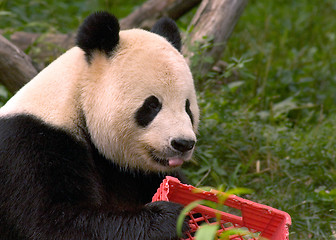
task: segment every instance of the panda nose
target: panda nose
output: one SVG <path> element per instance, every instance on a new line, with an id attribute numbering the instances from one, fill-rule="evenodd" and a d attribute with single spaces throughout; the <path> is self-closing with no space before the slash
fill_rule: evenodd
<path id="1" fill-rule="evenodd" d="M 173 139 L 171 142 L 172 147 L 176 150 L 180 151 L 181 152 L 185 152 L 189 151 L 194 148 L 195 142 L 194 140 L 178 139 Z"/>

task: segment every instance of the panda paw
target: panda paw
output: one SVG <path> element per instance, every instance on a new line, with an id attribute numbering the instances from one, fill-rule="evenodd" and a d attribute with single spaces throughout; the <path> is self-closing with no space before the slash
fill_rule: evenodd
<path id="1" fill-rule="evenodd" d="M 158 202 L 153 202 L 146 205 L 146 208 L 150 211 L 150 215 L 149 222 L 150 225 L 148 230 L 146 239 L 176 240 L 180 239 L 178 238 L 177 232 L 176 225 L 178 217 L 183 209 L 182 205 L 175 203 L 163 201 L 156 201 Z M 185 220 L 182 228 L 182 232 L 186 232 L 189 228 L 187 220 Z"/>

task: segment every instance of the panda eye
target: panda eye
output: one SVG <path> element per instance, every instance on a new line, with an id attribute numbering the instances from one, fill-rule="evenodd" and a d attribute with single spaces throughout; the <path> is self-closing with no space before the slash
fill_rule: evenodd
<path id="1" fill-rule="evenodd" d="M 187 99 L 185 105 L 185 110 L 189 116 L 191 120 L 192 124 L 193 124 L 194 119 L 193 121 L 193 115 L 190 109 L 190 103 L 189 99 Z"/>
<path id="2" fill-rule="evenodd" d="M 137 111 L 135 115 L 135 119 L 138 125 L 142 127 L 145 127 L 154 119 L 161 109 L 162 108 L 162 104 L 159 102 L 158 98 L 154 96 L 151 96 L 146 99 L 145 100 L 143 104 Z"/>
<path id="3" fill-rule="evenodd" d="M 161 105 L 157 98 L 153 96 L 155 98 L 149 100 L 151 101 L 148 101 L 148 108 L 152 109 L 153 110 L 159 110 L 161 107 Z"/>

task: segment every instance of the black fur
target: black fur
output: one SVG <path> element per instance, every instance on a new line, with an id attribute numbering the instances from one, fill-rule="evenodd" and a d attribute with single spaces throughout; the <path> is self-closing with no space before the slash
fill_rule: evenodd
<path id="1" fill-rule="evenodd" d="M 103 52 L 109 57 L 119 42 L 119 34 L 120 28 L 119 23 L 116 17 L 112 15 L 107 12 L 97 12 L 87 17 L 82 24 L 79 29 L 77 34 L 76 43 L 85 52 L 87 61 L 90 63 L 92 56 L 93 52 L 96 50 Z"/>
<path id="2" fill-rule="evenodd" d="M 152 32 L 162 36 L 166 38 L 178 51 L 181 51 L 181 37 L 177 26 L 175 22 L 171 19 L 167 17 L 163 17 L 155 23 L 155 24 L 151 30 Z"/>
<path id="3" fill-rule="evenodd" d="M 137 111 L 135 115 L 135 119 L 138 125 L 142 127 L 146 127 L 156 116 L 158 114 L 162 107 L 162 105 L 159 101 L 155 96 L 150 96 L 145 100 L 143 104 Z"/>
<path id="4" fill-rule="evenodd" d="M 23 239 L 46 239 L 50 240 L 83 239 L 177 239 L 175 227 L 177 217 L 181 209 L 180 205 L 168 202 L 161 202 L 149 203 L 165 174 L 148 173 L 132 170 L 123 170 L 99 154 L 96 148 L 89 142 L 80 142 L 64 130 L 53 127 L 34 117 L 27 115 L 19 115 L 8 118 L 0 118 L 0 239 L 12 240 Z M 181 177 L 179 172 L 175 172 L 172 176 Z"/>
<path id="5" fill-rule="evenodd" d="M 185 108 L 185 110 L 189 116 L 193 125 L 194 122 L 194 118 L 192 113 L 190 109 L 190 102 L 188 98 L 186 101 Z"/>

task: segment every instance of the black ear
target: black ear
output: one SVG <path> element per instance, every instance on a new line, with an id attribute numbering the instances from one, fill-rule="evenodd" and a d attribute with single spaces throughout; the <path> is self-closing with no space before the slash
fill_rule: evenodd
<path id="1" fill-rule="evenodd" d="M 92 53 L 96 50 L 103 52 L 109 57 L 119 42 L 119 34 L 120 28 L 119 23 L 116 17 L 112 15 L 107 12 L 97 12 L 87 17 L 79 28 L 76 39 L 76 43 L 80 48 L 84 50 L 87 60 L 90 64 L 92 57 Z"/>
<path id="2" fill-rule="evenodd" d="M 167 17 L 163 17 L 155 23 L 155 24 L 151 30 L 152 32 L 162 36 L 166 38 L 179 52 L 181 49 L 181 38 L 178 27 L 177 26 L 175 22 L 171 19 Z"/>

